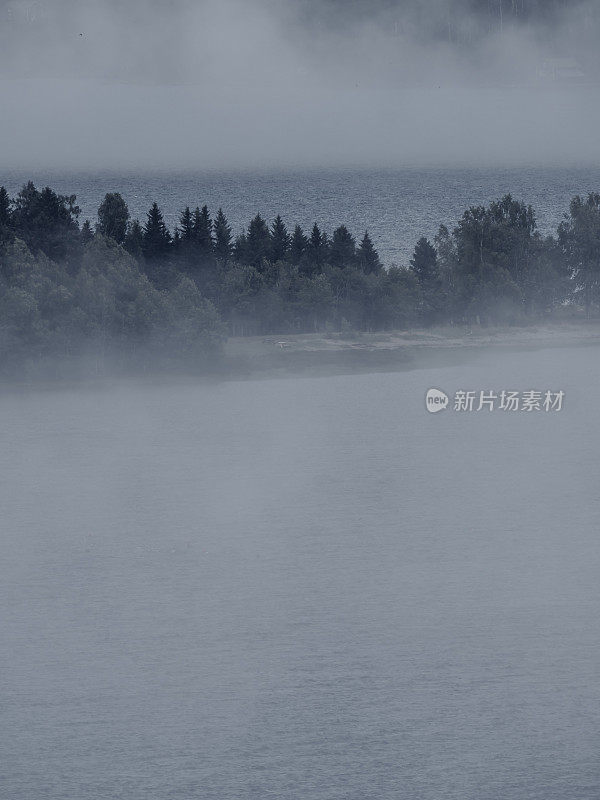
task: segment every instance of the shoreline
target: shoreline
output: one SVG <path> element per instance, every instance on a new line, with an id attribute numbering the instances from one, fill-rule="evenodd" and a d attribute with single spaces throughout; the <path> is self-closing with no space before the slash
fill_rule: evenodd
<path id="1" fill-rule="evenodd" d="M 276 335 L 229 338 L 224 344 L 222 360 L 209 369 L 195 371 L 190 369 L 162 370 L 128 373 L 120 371 L 92 374 L 86 367 L 66 372 L 57 369 L 55 376 L 42 375 L 25 378 L 4 378 L 0 380 L 0 393 L 71 388 L 106 388 L 112 385 L 130 382 L 156 385 L 202 383 L 211 384 L 233 381 L 264 380 L 283 378 L 320 377 L 402 371 L 458 365 L 487 350 L 522 351 L 600 345 L 600 320 L 571 322 L 557 322 L 531 326 L 487 328 L 459 326 L 372 333 L 351 332 L 347 333 Z"/>
<path id="2" fill-rule="evenodd" d="M 232 337 L 226 343 L 224 365 L 221 376 L 231 379 L 257 379 L 261 378 L 350 374 L 356 372 L 400 371 L 463 363 L 471 354 L 487 349 L 532 350 L 560 347 L 600 345 L 600 319 L 588 322 L 558 322 L 534 326 L 486 328 L 461 326 L 374 333 L 324 334 L 299 334 L 284 336 Z"/>

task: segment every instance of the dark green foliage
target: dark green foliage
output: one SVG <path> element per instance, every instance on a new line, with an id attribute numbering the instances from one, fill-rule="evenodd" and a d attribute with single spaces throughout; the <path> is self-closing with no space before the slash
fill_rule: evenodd
<path id="1" fill-rule="evenodd" d="M 235 242 L 233 248 L 233 253 L 235 261 L 240 264 L 246 264 L 247 241 L 247 237 L 245 233 L 241 233 L 236 237 Z"/>
<path id="2" fill-rule="evenodd" d="M 328 255 L 328 243 L 326 234 L 322 233 L 316 222 L 313 226 L 308 244 L 308 261 L 318 268 L 322 267 L 327 261 Z"/>
<path id="3" fill-rule="evenodd" d="M 50 365 L 92 364 L 97 371 L 110 368 L 143 369 L 148 366 L 197 368 L 217 353 L 224 334 L 223 327 L 213 306 L 201 297 L 192 283 L 180 278 L 172 292 L 159 292 L 140 271 L 137 262 L 113 240 L 98 234 L 84 246 L 78 272 L 72 275 L 65 267 L 50 260 L 41 251 L 35 258 L 22 240 L 16 239 L 7 247 L 0 258 L 0 372 L 20 373 L 25 369 L 51 369 Z"/>
<path id="4" fill-rule="evenodd" d="M 433 284 L 438 279 L 438 271 L 437 254 L 436 250 L 426 237 L 421 237 L 417 242 L 410 264 L 411 268 L 420 284 L 426 286 Z"/>
<path id="5" fill-rule="evenodd" d="M 144 231 L 139 221 L 135 219 L 128 227 L 124 245 L 126 251 L 135 258 L 139 260 L 143 259 L 144 243 Z"/>
<path id="6" fill-rule="evenodd" d="M 359 267 L 365 274 L 377 274 L 382 270 L 382 265 L 378 254 L 368 233 L 366 231 L 356 254 Z"/>
<path id="7" fill-rule="evenodd" d="M 238 239 L 239 245 L 236 242 L 236 252 L 242 263 L 259 269 L 263 269 L 263 262 L 269 259 L 271 246 L 271 239 L 269 229 L 265 220 L 258 213 L 250 223 L 244 238 Z"/>
<path id="8" fill-rule="evenodd" d="M 172 250 L 173 254 L 178 261 L 178 266 L 181 271 L 189 273 L 193 271 L 196 251 L 194 240 L 193 220 L 193 216 L 188 205 L 180 215 L 179 224 L 175 229 L 173 237 Z"/>
<path id="9" fill-rule="evenodd" d="M 281 216 L 278 215 L 272 224 L 271 229 L 271 236 L 270 259 L 273 262 L 284 261 L 287 257 L 290 246 L 290 237 Z"/>
<path id="10" fill-rule="evenodd" d="M 124 243 L 127 232 L 129 217 L 129 210 L 122 196 L 118 193 L 107 193 L 104 199 L 98 209 L 98 217 L 97 232 L 113 239 L 120 244 Z"/>
<path id="11" fill-rule="evenodd" d="M 205 204 L 201 210 L 197 206 L 194 212 L 192 226 L 192 237 L 196 256 L 201 259 L 207 259 L 213 254 L 212 223 L 208 209 Z"/>
<path id="12" fill-rule="evenodd" d="M 147 214 L 147 221 L 143 230 L 143 242 L 142 246 L 143 254 L 147 261 L 155 261 L 164 259 L 169 255 L 172 239 L 171 235 L 164 222 L 163 215 L 155 201 Z"/>
<path id="13" fill-rule="evenodd" d="M 180 215 L 179 230 L 180 236 L 182 243 L 190 243 L 193 239 L 193 216 L 188 205 Z"/>
<path id="14" fill-rule="evenodd" d="M 536 269 L 536 259 L 540 245 L 533 210 L 508 195 L 500 200 L 492 203 L 487 207 L 472 207 L 465 212 L 453 233 L 452 254 L 451 262 L 448 266 L 452 275 L 455 309 L 457 314 L 469 320 L 490 321 L 516 321 L 525 313 L 530 302 L 526 289 L 531 284 L 531 272 Z"/>
<path id="15" fill-rule="evenodd" d="M 144 353 L 172 353 L 168 358 L 198 361 L 214 350 L 223 333 L 219 313 L 233 334 L 243 335 L 349 329 L 369 331 L 444 323 L 516 323 L 538 319 L 564 303 L 581 303 L 590 315 L 600 305 L 600 194 L 574 198 L 556 238 L 539 236 L 532 208 L 507 196 L 486 206 L 468 208 L 451 232 L 442 225 L 433 243 L 423 237 L 417 242 L 409 269 L 393 267 L 385 271 L 368 232 L 358 246 L 346 226 L 338 226 L 331 239 L 315 224 L 308 239 L 298 224 L 290 237 L 281 216 L 270 227 L 258 213 L 232 248 L 231 229 L 220 208 L 213 225 L 207 207 L 183 210 L 173 238 L 157 205 L 153 204 L 144 227 L 136 220 L 129 223 L 118 194 L 107 195 L 99 211 L 98 231 L 95 236 L 88 221 L 79 230 L 75 197 L 61 197 L 48 188 L 39 192 L 31 182 L 12 200 L 0 189 L 0 366 L 5 369 L 56 353 L 69 358 L 90 346 L 98 353 L 118 352 L 143 364 Z M 104 236 L 100 230 L 112 230 L 115 236 Z"/>
<path id="16" fill-rule="evenodd" d="M 80 239 L 77 219 L 79 212 L 75 195 L 67 196 L 58 195 L 48 187 L 38 191 L 31 180 L 18 194 L 14 202 L 14 209 L 11 216 L 11 226 L 16 236 L 23 240 L 34 253 L 41 251 L 49 258 L 60 261 L 71 260 L 78 257 L 80 249 Z"/>
<path id="17" fill-rule="evenodd" d="M 355 265 L 356 261 L 356 244 L 354 238 L 349 232 L 345 225 L 342 225 L 334 231 L 329 252 L 329 261 L 334 266 L 342 268 L 351 267 Z"/>
<path id="18" fill-rule="evenodd" d="M 302 229 L 299 225 L 296 225 L 291 238 L 290 249 L 290 261 L 292 264 L 297 266 L 301 264 L 307 251 L 308 245 L 308 241 Z"/>
<path id="19" fill-rule="evenodd" d="M 421 237 L 417 243 L 410 264 L 411 271 L 415 278 L 420 290 L 418 304 L 420 322 L 427 325 L 442 321 L 446 312 L 445 294 L 438 261 L 437 251 L 427 238 Z"/>
<path id="20" fill-rule="evenodd" d="M 214 224 L 214 253 L 216 258 L 223 263 L 227 263 L 231 259 L 233 249 L 231 229 L 221 208 L 219 208 Z"/>

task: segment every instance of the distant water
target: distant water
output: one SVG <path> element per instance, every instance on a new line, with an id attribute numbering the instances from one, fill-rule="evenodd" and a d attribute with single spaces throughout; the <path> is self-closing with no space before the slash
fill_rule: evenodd
<path id="1" fill-rule="evenodd" d="M 0 566 L 0 795 L 11 800 L 367 800 L 591 800 L 600 797 L 598 651 L 600 638 L 599 351 L 597 347 L 514 354 L 487 352 L 463 365 L 399 373 L 203 384 L 117 384 L 94 390 L 63 390 L 0 395 L 2 532 Z M 431 385 L 444 389 L 563 389 L 567 401 L 562 413 L 425 413 L 424 394 Z"/>
<path id="2" fill-rule="evenodd" d="M 452 227 L 468 205 L 486 203 L 507 193 L 534 206 L 542 230 L 548 234 L 560 222 L 574 194 L 600 190 L 600 172 L 599 168 L 466 169 L 411 169 L 380 171 L 333 170 L 262 173 L 234 173 L 212 172 L 109 174 L 0 173 L 0 183 L 5 183 L 12 195 L 30 177 L 40 186 L 48 184 L 62 193 L 77 194 L 83 218 L 95 219 L 98 206 L 106 191 L 119 191 L 124 195 L 133 216 L 143 220 L 151 203 L 156 200 L 162 208 L 169 226 L 173 228 L 183 207 L 208 204 L 213 214 L 222 205 L 236 235 L 258 211 L 270 220 L 280 213 L 290 228 L 298 223 L 308 229 L 315 221 L 330 232 L 342 222 L 358 237 L 368 228 L 386 265 L 394 263 L 407 265 L 416 241 L 421 235 L 434 236 L 441 222 Z"/>

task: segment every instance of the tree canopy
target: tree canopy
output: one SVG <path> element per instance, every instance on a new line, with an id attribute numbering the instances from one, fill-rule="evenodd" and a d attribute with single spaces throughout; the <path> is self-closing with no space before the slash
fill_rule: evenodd
<path id="1" fill-rule="evenodd" d="M 234 335 L 355 330 L 382 330 L 413 325 L 454 324 L 514 324 L 541 319 L 559 307 L 582 308 L 588 317 L 600 311 L 600 193 L 574 197 L 555 237 L 540 235 L 532 207 L 507 195 L 485 206 L 468 207 L 452 230 L 441 225 L 433 241 L 419 237 L 408 267 L 384 267 L 368 230 L 358 242 L 343 223 L 330 236 L 315 222 L 308 236 L 297 223 L 290 230 L 279 214 L 270 224 L 257 213 L 233 244 L 232 230 L 221 207 L 213 220 L 207 206 L 184 207 L 172 234 L 157 203 L 151 205 L 144 225 L 130 217 L 126 202 L 118 192 L 107 194 L 100 205 L 95 226 L 87 220 L 80 227 L 75 196 L 61 196 L 48 187 L 39 190 L 30 182 L 13 198 L 0 186 L 0 369 L 59 353 L 68 358 L 92 346 L 104 354 L 111 348 L 143 363 L 143 352 L 171 352 L 173 360 L 216 352 L 226 331 Z"/>

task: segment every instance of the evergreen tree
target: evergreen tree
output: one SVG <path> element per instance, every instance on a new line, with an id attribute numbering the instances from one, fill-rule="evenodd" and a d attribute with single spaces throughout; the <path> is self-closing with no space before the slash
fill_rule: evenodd
<path id="1" fill-rule="evenodd" d="M 436 280 L 438 273 L 437 253 L 435 248 L 426 237 L 421 237 L 416 244 L 414 252 L 410 262 L 410 266 L 417 279 L 421 285 L 429 286 Z"/>
<path id="2" fill-rule="evenodd" d="M 329 263 L 330 257 L 331 246 L 331 242 L 326 231 L 321 231 L 321 238 L 322 244 L 321 244 L 323 263 Z"/>
<path id="3" fill-rule="evenodd" d="M 330 263 L 334 266 L 342 268 L 354 266 L 356 259 L 356 244 L 354 239 L 347 229 L 345 225 L 342 225 L 334 231 L 329 254 Z"/>
<path id="4" fill-rule="evenodd" d="M 327 261 L 327 235 L 321 232 L 317 224 L 315 223 L 312 229 L 308 245 L 308 252 L 309 262 L 319 268 Z"/>
<path id="5" fill-rule="evenodd" d="M 245 251 L 245 263 L 258 269 L 262 267 L 263 261 L 268 260 L 270 255 L 271 243 L 270 233 L 267 224 L 260 214 L 257 214 L 249 224 L 246 236 Z"/>
<path id="6" fill-rule="evenodd" d="M 98 223 L 96 228 L 98 232 L 115 240 L 118 244 L 123 244 L 125 240 L 129 218 L 129 210 L 122 196 L 118 193 L 107 193 L 104 199 L 98 209 Z"/>
<path id="7" fill-rule="evenodd" d="M 179 262 L 180 269 L 184 272 L 191 272 L 196 249 L 194 240 L 193 223 L 193 216 L 190 210 L 189 205 L 181 213 L 179 219 L 179 224 L 175 227 L 172 250 Z"/>
<path id="8" fill-rule="evenodd" d="M 124 245 L 126 251 L 135 258 L 139 260 L 143 257 L 144 249 L 144 231 L 139 221 L 135 219 L 128 227 L 128 229 Z"/>
<path id="9" fill-rule="evenodd" d="M 219 208 L 214 224 L 214 252 L 217 259 L 226 264 L 230 260 L 232 253 L 232 241 L 231 228 L 228 224 L 227 220 L 221 208 Z"/>
<path id="10" fill-rule="evenodd" d="M 193 238 L 193 216 L 188 205 L 180 215 L 179 226 L 180 235 L 182 242 L 187 243 L 191 242 Z"/>
<path id="11" fill-rule="evenodd" d="M 300 225 L 296 225 L 292 235 L 290 247 L 290 259 L 291 263 L 297 266 L 300 264 L 307 251 L 308 245 L 308 240 L 303 231 Z"/>
<path id="12" fill-rule="evenodd" d="M 233 252 L 235 260 L 240 264 L 247 265 L 247 237 L 245 233 L 240 233 L 236 238 L 235 243 L 233 248 Z"/>
<path id="13" fill-rule="evenodd" d="M 172 240 L 171 235 L 165 224 L 163 216 L 156 202 L 154 202 L 147 216 L 147 221 L 143 230 L 143 243 L 142 248 L 145 258 L 149 261 L 153 261 L 165 258 L 169 254 Z"/>
<path id="14" fill-rule="evenodd" d="M 213 253 L 212 223 L 208 209 L 205 204 L 201 210 L 196 207 L 193 217 L 192 233 L 195 251 L 200 258 L 207 258 Z"/>
<path id="15" fill-rule="evenodd" d="M 175 253 L 179 253 L 181 250 L 182 240 L 179 228 L 175 227 L 174 233 L 172 239 L 172 251 Z"/>
<path id="16" fill-rule="evenodd" d="M 366 231 L 358 249 L 357 254 L 358 262 L 363 272 L 367 274 L 378 274 L 382 269 L 382 265 L 377 252 L 368 233 Z"/>
<path id="17" fill-rule="evenodd" d="M 290 237 L 286 227 L 280 215 L 278 215 L 272 224 L 271 229 L 271 247 L 270 258 L 273 263 L 286 260 L 290 247 Z"/>
<path id="18" fill-rule="evenodd" d="M 10 198 L 4 186 L 0 187 L 0 245 L 11 239 L 11 203 Z"/>
<path id="19" fill-rule="evenodd" d="M 421 237 L 417 243 L 410 264 L 410 270 L 417 281 L 420 293 L 417 305 L 419 310 L 420 321 L 426 325 L 430 325 L 440 321 L 448 309 L 442 283 L 438 261 L 438 255 L 435 248 L 426 237 Z M 442 226 L 436 240 L 441 242 L 445 230 Z"/>

